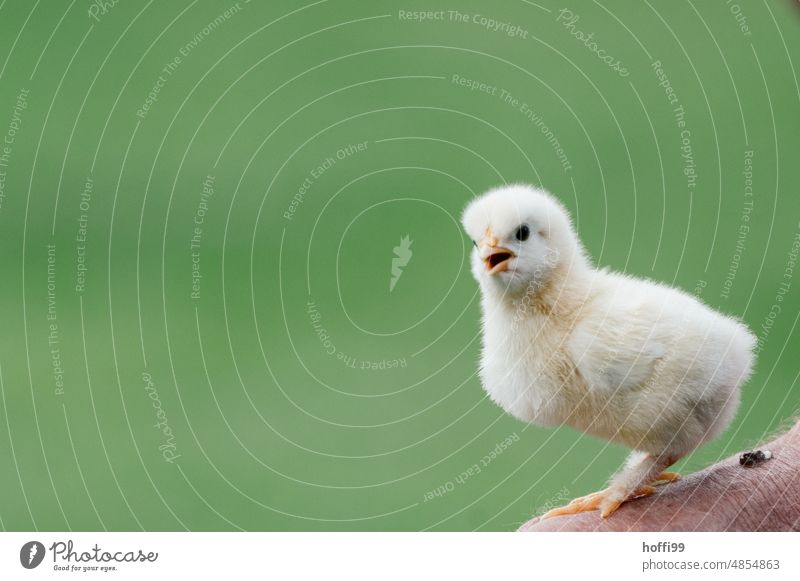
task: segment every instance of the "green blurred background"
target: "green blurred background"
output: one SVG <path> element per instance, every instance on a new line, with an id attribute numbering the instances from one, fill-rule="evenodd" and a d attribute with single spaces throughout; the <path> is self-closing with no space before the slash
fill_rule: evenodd
<path id="1" fill-rule="evenodd" d="M 479 341 L 477 288 L 468 271 L 468 245 L 457 220 L 469 198 L 503 182 L 534 182 L 557 194 L 575 215 L 582 238 L 598 264 L 676 284 L 748 323 L 762 341 L 757 373 L 745 389 L 740 413 L 727 433 L 680 463 L 687 472 L 743 449 L 775 431 L 800 408 L 797 319 L 800 291 L 794 268 L 799 232 L 800 94 L 795 60 L 800 51 L 800 11 L 793 2 L 632 2 L 620 0 L 565 5 L 546 2 L 244 2 L 33 2 L 5 0 L 0 7 L 0 199 L 0 377 L 0 526 L 7 530 L 474 530 L 512 530 L 538 511 L 598 488 L 622 463 L 627 451 L 567 429 L 543 429 L 516 422 L 487 399 L 476 376 Z M 391 290 L 393 250 L 405 235 L 411 240 L 409 261 Z M 407 14 L 419 10 L 442 11 L 421 22 Z"/>

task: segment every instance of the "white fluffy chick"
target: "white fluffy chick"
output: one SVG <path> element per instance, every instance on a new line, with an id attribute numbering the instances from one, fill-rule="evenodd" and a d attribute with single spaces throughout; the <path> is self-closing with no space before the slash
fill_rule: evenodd
<path id="1" fill-rule="evenodd" d="M 675 480 L 679 475 L 664 470 L 694 449 L 721 433 L 733 419 L 740 400 L 740 387 L 751 376 L 756 338 L 741 322 L 712 310 L 692 295 L 659 283 L 593 267 L 573 228 L 568 212 L 557 199 L 543 191 L 523 184 L 495 189 L 472 201 L 464 211 L 462 224 L 475 245 L 470 266 L 482 292 L 482 348 L 480 378 L 490 397 L 507 412 L 524 421 L 552 427 L 563 424 L 632 449 L 630 457 L 605 490 L 573 501 L 567 506 L 549 511 L 544 518 L 598 509 L 605 518 L 627 500 L 656 492 L 651 483 Z"/>

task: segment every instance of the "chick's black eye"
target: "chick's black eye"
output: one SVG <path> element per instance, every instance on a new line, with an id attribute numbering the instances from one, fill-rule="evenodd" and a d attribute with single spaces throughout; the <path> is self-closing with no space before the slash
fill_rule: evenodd
<path id="1" fill-rule="evenodd" d="M 517 230 L 515 235 L 517 240 L 522 241 L 527 240 L 530 234 L 530 230 L 528 226 L 523 223 Z"/>

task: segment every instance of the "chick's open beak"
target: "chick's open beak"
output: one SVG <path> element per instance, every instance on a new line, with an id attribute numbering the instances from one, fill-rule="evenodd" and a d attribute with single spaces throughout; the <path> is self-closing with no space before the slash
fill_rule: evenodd
<path id="1" fill-rule="evenodd" d="M 478 246 L 479 248 L 480 256 L 484 263 L 489 274 L 494 274 L 508 270 L 510 260 L 515 256 L 514 252 L 507 248 L 500 246 L 497 238 L 492 233 L 488 227 Z"/>

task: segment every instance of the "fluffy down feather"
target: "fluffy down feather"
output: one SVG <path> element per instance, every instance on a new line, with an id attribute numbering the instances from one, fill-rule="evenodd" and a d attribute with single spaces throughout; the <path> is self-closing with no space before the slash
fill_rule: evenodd
<path id="1" fill-rule="evenodd" d="M 489 191 L 468 205 L 461 221 L 476 246 L 471 255 L 472 271 L 481 288 L 483 343 L 480 374 L 485 390 L 500 407 L 523 421 L 552 426 L 563 424 L 625 446 L 634 451 L 625 467 L 613 479 L 600 509 L 622 502 L 635 490 L 654 479 L 663 469 L 724 430 L 735 416 L 742 385 L 751 375 L 756 337 L 739 321 L 715 311 L 688 293 L 656 282 L 594 268 L 574 230 L 567 211 L 552 195 L 529 186 L 516 185 Z"/>

